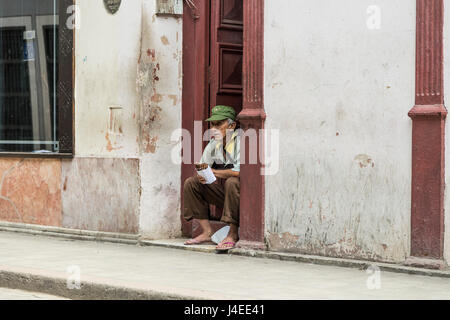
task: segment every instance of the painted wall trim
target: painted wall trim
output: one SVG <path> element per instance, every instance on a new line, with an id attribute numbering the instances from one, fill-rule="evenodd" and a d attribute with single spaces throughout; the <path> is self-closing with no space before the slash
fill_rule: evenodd
<path id="1" fill-rule="evenodd" d="M 265 146 L 258 129 L 264 129 L 264 124 L 266 117 L 264 110 L 264 0 L 245 0 L 244 5 L 244 46 L 243 69 L 243 109 L 238 117 L 243 130 L 254 129 L 258 134 L 258 151 Z M 260 152 L 260 158 L 257 164 L 248 164 L 248 159 L 240 159 L 246 162 L 241 165 L 240 222 L 240 240 L 236 246 L 257 249 L 266 249 L 264 238 L 265 225 L 264 220 L 265 196 L 264 177 L 261 172 L 264 153 Z M 249 156 L 249 143 L 245 143 L 245 154 Z"/>
<path id="2" fill-rule="evenodd" d="M 423 258 L 442 259 L 444 246 L 444 196 L 445 178 L 444 174 L 445 166 L 445 122 L 447 111 L 444 105 L 443 80 L 443 39 L 444 5 L 443 0 L 417 0 L 416 33 L 416 86 L 415 105 L 408 114 L 412 120 L 412 172 L 411 217 L 411 256 Z"/>

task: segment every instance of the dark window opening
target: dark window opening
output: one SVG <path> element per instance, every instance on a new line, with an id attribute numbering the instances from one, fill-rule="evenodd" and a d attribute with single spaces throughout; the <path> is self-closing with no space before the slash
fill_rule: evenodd
<path id="1" fill-rule="evenodd" d="M 22 153 L 73 156 L 73 82 L 72 78 L 73 52 L 73 29 L 66 23 L 74 15 L 73 0 L 22 0 L 18 1 L 0 0 L 0 154 Z"/>
<path id="2" fill-rule="evenodd" d="M 0 132 L 0 140 L 6 140 L 10 141 L 21 140 L 33 140 L 32 131 L 31 100 L 28 62 L 23 59 L 24 55 L 23 34 L 26 28 L 18 27 L 5 27 L 0 29 Z M 32 146 L 24 144 L 0 144 L 0 151 L 32 151 Z"/>

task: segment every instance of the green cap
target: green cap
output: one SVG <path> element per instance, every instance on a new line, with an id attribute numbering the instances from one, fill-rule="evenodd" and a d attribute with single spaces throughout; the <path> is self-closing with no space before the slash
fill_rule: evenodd
<path id="1" fill-rule="evenodd" d="M 220 121 L 228 119 L 230 119 L 234 121 L 236 120 L 236 112 L 233 107 L 221 105 L 220 105 L 213 107 L 211 117 L 206 120 L 207 121 Z"/>

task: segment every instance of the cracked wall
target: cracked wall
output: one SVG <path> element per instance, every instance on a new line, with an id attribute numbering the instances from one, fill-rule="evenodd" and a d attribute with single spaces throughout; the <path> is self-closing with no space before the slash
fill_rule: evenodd
<path id="1" fill-rule="evenodd" d="M 119 10 L 113 16 L 107 12 L 102 1 L 76 0 L 80 16 L 80 28 L 75 31 L 75 90 L 74 95 L 75 159 L 35 160 L 22 160 L 0 159 L 0 168 L 2 191 L 0 198 L 0 220 L 94 230 L 131 233 L 140 233 L 149 238 L 168 238 L 180 235 L 180 210 L 179 206 L 181 170 L 180 166 L 172 163 L 171 152 L 176 143 L 170 140 L 172 131 L 181 127 L 182 43 L 182 18 L 156 16 L 154 0 L 122 1 Z"/>
<path id="2" fill-rule="evenodd" d="M 60 227 L 62 219 L 61 206 L 61 191 L 60 187 L 61 175 L 61 165 L 60 160 L 49 159 L 44 160 L 40 159 L 12 159 L 0 159 L 0 220 L 9 222 L 44 225 Z"/>
<path id="3" fill-rule="evenodd" d="M 180 191 L 181 169 L 180 165 L 173 163 L 171 158 L 172 150 L 178 143 L 171 141 L 172 132 L 181 127 L 182 63 L 182 18 L 160 16 L 156 16 L 156 2 L 151 0 L 144 0 L 142 4 L 140 53 L 138 61 L 136 86 L 139 98 L 140 113 L 139 128 L 140 132 L 141 176 L 142 191 L 140 221 L 140 232 L 144 237 L 153 239 L 177 237 L 181 235 L 180 210 Z"/>
<path id="4" fill-rule="evenodd" d="M 139 159 L 109 158 L 80 158 L 70 160 L 62 160 L 62 191 L 62 227 L 76 229 L 137 234 L 139 229 L 140 180 L 139 173 Z"/>
<path id="5" fill-rule="evenodd" d="M 101 1 L 77 0 L 81 14 L 81 28 L 75 32 L 76 63 L 75 88 L 75 159 L 63 163 L 63 226 L 85 229 L 133 233 L 141 232 L 145 236 L 155 238 L 169 238 L 179 234 L 179 190 L 180 170 L 179 165 L 173 165 L 170 157 L 173 144 L 170 140 L 172 131 L 181 126 L 181 47 L 182 19 L 170 17 L 156 17 L 154 0 L 123 1 L 118 12 L 113 15 L 107 13 Z M 80 213 L 80 198 L 84 209 Z"/>

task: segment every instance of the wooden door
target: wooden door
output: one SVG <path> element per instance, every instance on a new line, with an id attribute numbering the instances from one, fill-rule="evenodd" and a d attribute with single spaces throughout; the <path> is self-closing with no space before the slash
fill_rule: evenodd
<path id="1" fill-rule="evenodd" d="M 194 130 L 194 121 L 202 121 L 210 116 L 212 107 L 218 104 L 226 104 L 234 107 L 238 114 L 242 109 L 242 96 L 243 90 L 242 86 L 243 18 L 243 0 L 193 0 L 184 2 L 183 29 L 183 86 L 182 127 L 193 134 Z M 183 143 L 183 150 L 189 148 L 191 156 L 190 163 L 182 163 L 181 192 L 181 209 L 184 205 L 183 192 L 184 181 L 195 173 L 195 169 L 192 163 L 199 160 L 194 157 L 194 143 Z M 200 231 L 199 226 L 194 223 L 185 221 L 181 213 L 182 234 L 188 237 L 198 235 Z M 212 207 L 211 214 L 212 219 L 219 220 L 222 212 Z M 222 227 L 222 223 L 211 223 L 214 230 Z"/>
<path id="2" fill-rule="evenodd" d="M 242 78 L 243 50 L 243 0 L 210 0 L 210 14 L 209 65 L 208 71 L 209 93 L 208 113 L 210 114 L 213 107 L 217 105 L 226 105 L 234 107 L 238 115 L 242 108 L 243 95 Z M 222 213 L 222 209 L 211 205 L 210 209 L 211 219 L 220 220 Z"/>

